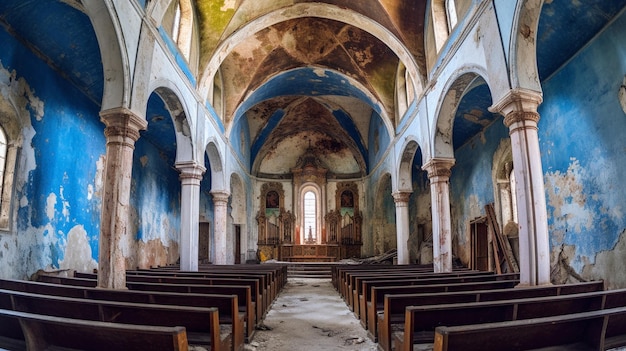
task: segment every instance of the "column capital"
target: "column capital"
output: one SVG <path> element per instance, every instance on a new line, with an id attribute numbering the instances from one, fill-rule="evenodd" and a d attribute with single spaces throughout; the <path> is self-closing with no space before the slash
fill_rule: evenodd
<path id="1" fill-rule="evenodd" d="M 427 171 L 429 178 L 444 177 L 449 178 L 451 174 L 451 169 L 455 163 L 455 158 L 433 158 L 421 166 L 423 170 Z"/>
<path id="2" fill-rule="evenodd" d="M 210 191 L 210 193 L 213 197 L 213 199 L 214 203 L 218 203 L 220 202 L 227 203 L 231 193 L 225 190 L 216 190 L 214 191 Z"/>
<path id="3" fill-rule="evenodd" d="M 392 193 L 392 195 L 396 204 L 407 204 L 409 201 L 410 196 L 413 192 L 405 191 L 397 191 Z"/>
<path id="4" fill-rule="evenodd" d="M 106 125 L 105 134 L 107 138 L 122 136 L 120 137 L 131 138 L 135 143 L 139 138 L 139 131 L 147 129 L 147 121 L 130 110 L 123 107 L 119 107 L 106 110 L 100 111 L 100 120 Z"/>
<path id="5" fill-rule="evenodd" d="M 185 161 L 181 162 L 177 162 L 175 165 L 176 169 L 181 173 L 179 177 L 181 180 L 185 179 L 189 179 L 202 180 L 203 176 L 206 171 L 206 168 L 194 161 Z"/>
<path id="6" fill-rule="evenodd" d="M 538 106 L 543 102 L 542 93 L 531 90 L 523 89 L 513 89 L 505 94 L 503 98 L 488 109 L 491 112 L 500 114 L 504 116 L 504 124 L 509 127 L 517 122 L 531 121 L 536 125 L 540 117 L 537 111 Z"/>

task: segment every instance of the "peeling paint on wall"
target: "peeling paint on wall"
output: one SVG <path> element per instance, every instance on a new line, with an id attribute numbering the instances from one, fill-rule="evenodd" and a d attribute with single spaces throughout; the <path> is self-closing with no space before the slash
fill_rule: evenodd
<path id="1" fill-rule="evenodd" d="M 67 243 L 64 254 L 64 258 L 59 261 L 59 269 L 69 269 L 84 272 L 89 272 L 99 267 L 93 256 L 87 233 L 82 225 L 77 225 L 71 229 L 67 235 Z"/>

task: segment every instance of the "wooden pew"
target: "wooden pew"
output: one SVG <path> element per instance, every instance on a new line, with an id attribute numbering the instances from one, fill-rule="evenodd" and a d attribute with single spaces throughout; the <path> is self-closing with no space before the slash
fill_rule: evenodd
<path id="1" fill-rule="evenodd" d="M 342 290 L 342 287 L 350 274 L 356 274 L 360 272 L 368 272 L 373 273 L 401 271 L 411 270 L 415 272 L 422 272 L 424 273 L 433 272 L 433 265 L 371 265 L 365 264 L 363 265 L 347 265 L 333 266 L 331 273 L 331 281 L 333 285 L 338 291 Z"/>
<path id="2" fill-rule="evenodd" d="M 218 324 L 224 327 L 228 326 L 231 330 L 233 348 L 238 349 L 243 345 L 244 337 L 244 314 L 238 312 L 238 300 L 236 295 L 182 294 L 163 292 L 102 289 L 91 287 L 81 287 L 51 283 L 25 281 L 17 280 L 0 280 L 0 291 L 19 293 L 30 293 L 40 296 L 55 296 L 63 298 L 91 299 L 100 301 L 150 304 L 155 306 L 166 305 L 177 307 L 182 306 L 191 307 L 214 308 L 220 312 L 217 316 L 219 317 Z M 0 308 L 10 308 L 10 305 L 0 303 Z M 39 313 L 41 311 L 29 311 Z"/>
<path id="3" fill-rule="evenodd" d="M 260 323 L 267 311 L 267 307 L 262 302 L 261 292 L 259 280 L 253 279 L 208 278 L 187 278 L 183 277 L 179 278 L 173 277 L 149 277 L 141 276 L 127 281 L 127 287 L 140 289 L 135 283 L 155 283 L 154 287 L 158 287 L 159 291 L 171 291 L 184 292 L 203 293 L 207 290 L 203 286 L 214 285 L 231 285 L 250 286 L 252 299 L 256 308 L 255 312 L 257 323 Z M 64 277 L 42 275 L 38 277 L 38 281 L 67 285 L 87 287 L 95 287 L 97 283 L 96 278 L 86 278 Z M 180 285 L 184 288 L 178 288 L 168 287 L 165 285 Z"/>
<path id="4" fill-rule="evenodd" d="M 364 316 L 367 317 L 366 304 L 371 299 L 372 287 L 398 286 L 435 284 L 456 283 L 464 283 L 488 281 L 519 280 L 519 273 L 507 274 L 488 274 L 489 272 L 483 272 L 486 274 L 445 273 L 436 275 L 405 277 L 392 276 L 390 277 L 361 277 L 355 279 L 356 288 L 354 292 L 355 308 L 357 316 L 361 317 L 361 310 L 365 311 Z"/>
<path id="5" fill-rule="evenodd" d="M 257 312 L 255 304 L 252 300 L 252 296 L 250 286 L 230 285 L 192 285 L 127 282 L 127 286 L 130 291 L 143 292 L 149 293 L 149 296 L 157 296 L 152 298 L 162 304 L 169 304 L 165 302 L 170 300 L 174 301 L 183 300 L 182 302 L 170 303 L 171 304 L 179 304 L 184 303 L 185 305 L 201 307 L 210 307 L 207 303 L 211 301 L 203 296 L 216 294 L 223 295 L 237 295 L 239 304 L 239 311 L 245 314 L 245 341 L 249 342 L 255 333 L 256 327 L 261 321 L 262 316 L 256 316 Z M 90 290 L 89 294 L 93 296 L 100 296 L 99 289 L 94 291 Z M 159 293 L 173 293 L 175 297 L 164 297 L 169 295 Z M 184 296 L 179 295 L 184 293 Z"/>
<path id="6" fill-rule="evenodd" d="M 433 294 L 413 293 L 393 294 L 391 290 L 384 294 L 384 309 L 378 312 L 376 317 L 377 323 L 377 339 L 380 350 L 391 351 L 391 340 L 392 325 L 404 325 L 405 311 L 406 307 L 413 305 L 419 306 L 445 304 L 503 300 L 564 295 L 600 291 L 604 290 L 604 281 L 599 281 L 572 284 L 524 287 L 500 289 L 459 291 Z"/>
<path id="7" fill-rule="evenodd" d="M 137 325 L 90 321 L 29 313 L 0 309 L 0 347 L 10 350 L 48 350 L 54 347 L 78 350 L 106 351 L 113 350 L 143 350 L 184 351 L 188 350 L 186 331 L 184 327 L 161 327 L 146 325 Z"/>
<path id="8" fill-rule="evenodd" d="M 269 305 L 274 300 L 278 293 L 280 286 L 278 279 L 274 271 L 256 271 L 252 272 L 245 270 L 224 269 L 208 271 L 179 271 L 171 269 L 161 270 L 163 269 L 152 269 L 148 270 L 132 270 L 126 271 L 127 279 L 134 279 L 135 276 L 156 276 L 194 278 L 213 278 L 217 277 L 255 279 L 259 279 L 263 294 L 267 300 L 264 304 Z M 76 272 L 75 277 L 93 278 L 97 274 Z"/>
<path id="9" fill-rule="evenodd" d="M 141 274 L 127 274 L 126 280 L 132 282 L 152 282 L 165 283 L 184 284 L 207 285 L 203 280 L 210 279 L 234 279 L 242 281 L 256 280 L 258 287 L 252 289 L 260 291 L 258 295 L 261 308 L 265 312 L 273 300 L 273 287 L 268 281 L 268 277 L 263 274 L 229 273 L 188 272 L 178 272 L 170 270 L 161 274 L 156 272 Z M 87 279 L 97 279 L 97 273 L 75 272 L 73 277 Z"/>
<path id="10" fill-rule="evenodd" d="M 219 313 L 217 308 L 209 308 L 133 303 L 110 301 L 94 300 L 28 293 L 9 290 L 0 290 L 0 305 L 5 309 L 10 306 L 15 311 L 66 318 L 134 325 L 148 325 L 166 327 L 180 326 L 185 327 L 189 344 L 209 346 L 213 350 L 231 350 L 238 351 L 243 349 L 243 342 L 235 339 L 230 330 L 224 330 L 219 321 Z M 32 331 L 37 333 L 36 329 Z"/>
<path id="11" fill-rule="evenodd" d="M 531 319 L 601 310 L 607 307 L 626 306 L 626 289 L 618 290 L 600 291 L 585 293 L 555 296 L 469 303 L 447 304 L 427 306 L 410 306 L 405 309 L 405 316 L 404 331 L 393 333 L 396 350 L 404 351 L 413 350 L 413 345 L 417 343 L 433 343 L 435 328 L 441 326 L 454 326 Z"/>
<path id="12" fill-rule="evenodd" d="M 127 271 L 127 274 L 159 274 L 155 272 L 165 272 L 179 275 L 184 274 L 191 275 L 205 275 L 209 273 L 224 274 L 240 274 L 255 275 L 262 274 L 267 276 L 267 280 L 271 286 L 272 295 L 271 293 L 270 303 L 276 297 L 278 292 L 283 288 L 287 281 L 287 264 L 265 264 L 261 265 L 200 265 L 197 271 L 180 271 L 178 264 L 161 267 L 155 267 L 148 269 L 139 269 L 132 271 Z"/>
<path id="13" fill-rule="evenodd" d="M 350 274 L 347 283 L 348 300 L 351 309 L 358 315 L 360 306 L 359 303 L 359 298 L 364 292 L 362 288 L 363 281 L 370 280 L 394 280 L 401 281 L 405 280 L 430 279 L 450 279 L 469 276 L 473 277 L 486 276 L 496 276 L 494 272 L 480 271 L 460 271 L 445 273 L 422 272 L 404 271 L 392 271 L 394 272 L 380 273 L 368 273 Z"/>
<path id="14" fill-rule="evenodd" d="M 408 276 L 425 274 L 426 275 L 434 274 L 431 269 L 430 271 L 418 268 L 399 266 L 389 266 L 391 267 L 383 270 L 369 270 L 349 271 L 345 272 L 340 286 L 339 291 L 342 296 L 348 303 L 350 306 L 355 283 L 356 277 L 360 277 L 369 276 L 373 277 L 395 275 L 404 275 Z"/>
<path id="15" fill-rule="evenodd" d="M 519 282 L 519 280 L 489 280 L 487 281 L 479 281 L 463 283 L 450 283 L 438 284 L 416 285 L 390 286 L 384 287 L 386 291 L 391 294 L 422 293 L 427 293 L 436 294 L 457 291 L 490 290 L 508 289 L 515 287 Z M 368 335 L 373 341 L 377 341 L 376 311 L 383 308 L 384 300 L 384 294 L 374 292 L 371 296 L 372 300 L 367 302 L 366 312 L 368 316 L 367 323 L 363 326 L 368 330 Z M 377 288 L 377 291 L 384 288 L 372 287 L 372 289 Z"/>
<path id="16" fill-rule="evenodd" d="M 437 327 L 434 344 L 434 351 L 450 351 L 455 350 L 472 351 L 495 350 L 505 349 L 509 351 L 536 350 L 606 350 L 626 346 L 626 307 L 615 308 L 595 311 L 521 320 L 450 327 Z"/>

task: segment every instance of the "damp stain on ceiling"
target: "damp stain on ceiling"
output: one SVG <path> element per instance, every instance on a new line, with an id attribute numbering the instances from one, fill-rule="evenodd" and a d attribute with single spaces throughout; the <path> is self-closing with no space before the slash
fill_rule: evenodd
<path id="1" fill-rule="evenodd" d="M 378 0 L 280 0 L 270 1 L 248 0 L 189 0 L 196 9 L 199 39 L 198 80 L 216 55 L 225 55 L 216 70 L 215 83 L 223 97 L 218 113 L 229 139 L 246 131 L 241 157 L 252 175 L 279 177 L 288 176 L 298 157 L 308 150 L 313 150 L 334 177 L 350 177 L 366 175 L 375 165 L 371 150 L 380 145 L 380 140 L 372 140 L 372 136 L 388 133 L 387 140 L 392 139 L 397 122 L 394 92 L 398 75 L 404 65 L 394 45 L 401 43 L 416 64 L 418 76 L 410 79 L 426 82 L 425 24 L 429 9 L 428 1 Z M 0 25 L 96 104 L 102 101 L 104 78 L 100 49 L 92 24 L 80 0 L 2 0 L 0 4 Z M 544 2 L 537 33 L 537 63 L 541 78 L 546 79 L 614 18 L 625 6 L 626 0 L 607 1 L 603 0 L 573 1 Z M 454 144 L 458 147 L 478 133 L 495 117 L 486 111 L 491 97 L 487 88 L 478 86 L 463 97 L 456 116 Z M 156 128 L 154 123 L 149 126 L 154 140 L 168 140 L 168 153 L 172 153 L 172 142 L 175 129 L 173 122 Z M 172 122 L 179 116 L 148 103 L 146 116 L 160 116 L 169 113 Z M 148 11 L 157 0 L 142 1 L 136 5 Z M 385 131 L 370 133 L 371 126 L 385 126 Z M 235 36 L 241 39 L 234 42 L 227 42 Z"/>

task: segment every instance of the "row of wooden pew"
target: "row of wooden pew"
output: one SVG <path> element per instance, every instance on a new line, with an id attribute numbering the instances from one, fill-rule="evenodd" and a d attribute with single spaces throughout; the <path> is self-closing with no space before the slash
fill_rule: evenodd
<path id="1" fill-rule="evenodd" d="M 519 287 L 519 274 L 498 274 L 458 268 L 449 273 L 432 273 L 432 266 L 342 265 L 333 267 L 332 283 L 373 340 L 378 342 L 378 350 L 411 351 L 415 349 L 452 350 L 529 350 L 552 347 L 560 349 L 591 350 L 605 350 L 626 345 L 626 289 L 606 290 L 602 280 L 575 284 Z"/>
<path id="2" fill-rule="evenodd" d="M 269 307 L 287 281 L 287 268 L 283 264 L 221 266 L 202 265 L 198 272 L 184 272 L 173 266 L 126 272 L 127 290 L 118 290 L 96 288 L 97 273 L 76 273 L 71 277 L 52 275 L 39 275 L 37 281 L 11 280 L 0 280 L 0 348 L 10 350 L 42 350 L 54 347 L 68 349 L 111 350 L 115 349 L 150 350 L 187 350 L 190 345 L 199 346 L 215 351 L 240 351 L 262 322 Z"/>

